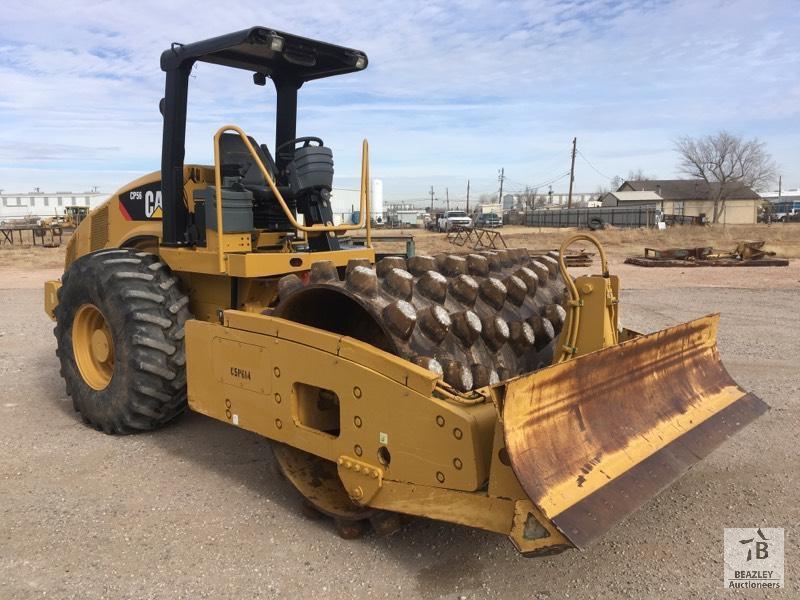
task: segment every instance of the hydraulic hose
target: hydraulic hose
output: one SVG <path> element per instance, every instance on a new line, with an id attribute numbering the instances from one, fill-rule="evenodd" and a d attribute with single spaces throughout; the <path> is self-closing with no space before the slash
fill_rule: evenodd
<path id="1" fill-rule="evenodd" d="M 591 234 L 579 233 L 569 237 L 560 245 L 558 260 L 559 268 L 567 288 L 569 296 L 563 341 L 560 348 L 555 362 L 560 363 L 574 356 L 577 350 L 576 346 L 580 323 L 580 314 L 582 306 L 582 301 L 576 285 L 569 274 L 565 259 L 566 251 L 570 245 L 578 241 L 588 241 L 597 248 L 601 264 L 601 273 L 604 278 L 609 278 L 609 272 L 606 254 L 599 240 Z M 615 305 L 612 310 L 617 310 Z"/>

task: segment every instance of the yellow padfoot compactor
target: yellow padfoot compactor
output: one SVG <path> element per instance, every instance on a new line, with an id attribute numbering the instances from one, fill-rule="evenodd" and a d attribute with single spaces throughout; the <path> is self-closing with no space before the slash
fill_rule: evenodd
<path id="1" fill-rule="evenodd" d="M 297 91 L 305 81 L 362 70 L 368 65 L 365 53 L 258 27 L 191 44 L 173 45 L 160 59 L 166 75 L 162 169 L 121 188 L 81 223 L 68 245 L 64 277 L 45 286 L 45 309 L 54 320 L 61 371 L 77 411 L 87 423 L 109 434 L 156 429 L 187 408 L 273 439 L 278 466 L 313 510 L 332 516 L 341 535 L 356 536 L 370 524 L 378 533 L 396 529 L 399 515 L 423 516 L 506 534 L 523 554 L 539 555 L 587 545 L 768 408 L 762 401 L 738 387 L 721 365 L 715 343 L 718 317 L 710 316 L 644 336 L 618 327 L 619 284 L 600 249 L 601 273 L 572 279 L 562 258 L 575 237 L 597 244 L 591 236 L 576 235 L 551 256 L 533 258 L 523 249 L 430 256 L 377 256 L 371 244 L 367 143 L 363 142 L 360 223 L 335 225 L 330 202 L 333 154 L 319 137 L 296 137 Z M 257 86 L 272 80 L 277 98 L 275 154 L 231 124 L 214 135 L 214 165 L 186 165 L 183 161 L 189 74 L 197 61 L 250 71 Z M 354 245 L 346 233 L 365 228 L 366 245 Z"/>

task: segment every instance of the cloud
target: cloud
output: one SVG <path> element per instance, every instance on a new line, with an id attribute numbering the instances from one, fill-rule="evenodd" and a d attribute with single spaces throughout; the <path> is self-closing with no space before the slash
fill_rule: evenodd
<path id="1" fill-rule="evenodd" d="M 30 142 L 22 141 L 18 142 L 0 142 L 0 162 L 30 165 L 40 165 L 44 163 L 75 161 L 73 160 L 98 162 L 108 160 L 109 155 L 120 152 L 120 147 L 96 147 L 65 144 Z"/>
<path id="2" fill-rule="evenodd" d="M 518 183 L 539 183 L 566 166 L 572 136 L 596 170 L 579 161 L 576 185 L 586 191 L 608 182 L 599 174 L 624 174 L 639 167 L 666 177 L 675 174 L 671 140 L 678 134 L 702 134 L 723 128 L 764 139 L 785 170 L 784 180 L 800 186 L 800 150 L 796 140 L 800 116 L 800 88 L 790 78 L 800 68 L 799 22 L 794 1 L 580 0 L 345 2 L 302 0 L 264 10 L 260 5 L 238 1 L 200 7 L 196 2 L 91 2 L 77 0 L 68 6 L 51 1 L 10 4 L 0 16 L 0 188 L 60 187 L 79 178 L 110 190 L 121 184 L 119 171 L 146 172 L 160 168 L 161 120 L 156 106 L 164 91 L 158 56 L 173 41 L 188 42 L 259 24 L 362 49 L 370 55 L 370 66 L 364 73 L 306 84 L 301 91 L 299 132 L 320 135 L 334 148 L 339 180 L 357 175 L 361 137 L 370 137 L 373 174 L 387 178 L 386 195 L 391 199 L 424 197 L 431 183 L 460 190 L 468 177 L 490 189 L 500 166 Z M 274 135 L 274 93 L 252 85 L 247 74 L 200 63 L 191 82 L 187 159 L 210 161 L 212 133 L 224 122 L 237 122 L 268 144 Z"/>

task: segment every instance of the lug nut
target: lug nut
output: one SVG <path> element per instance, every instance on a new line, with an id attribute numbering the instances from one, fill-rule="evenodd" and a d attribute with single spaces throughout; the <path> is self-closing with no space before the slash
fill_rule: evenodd
<path id="1" fill-rule="evenodd" d="M 386 305 L 382 313 L 384 320 L 391 331 L 403 339 L 408 339 L 411 335 L 417 322 L 417 316 L 414 306 L 404 300 L 397 300 L 396 302 Z"/>
<path id="2" fill-rule="evenodd" d="M 538 350 L 540 350 L 546 346 L 555 336 L 555 331 L 553 325 L 549 320 L 538 315 L 533 315 L 526 320 L 533 330 L 535 339 L 534 347 Z"/>
<path id="3" fill-rule="evenodd" d="M 548 269 L 551 277 L 555 277 L 559 270 L 559 265 L 557 260 L 549 255 L 545 255 L 538 258 Z"/>
<path id="4" fill-rule="evenodd" d="M 413 291 L 413 276 L 408 271 L 397 268 L 392 268 L 385 274 L 385 285 L 393 296 L 406 300 L 411 299 Z"/>
<path id="5" fill-rule="evenodd" d="M 454 277 L 455 276 L 467 273 L 467 262 L 465 258 L 457 255 L 444 255 L 444 256 L 440 263 L 437 256 L 437 261 L 443 274 Z"/>
<path id="6" fill-rule="evenodd" d="M 530 262 L 530 267 L 538 277 L 540 284 L 542 284 L 548 281 L 550 276 L 550 272 L 547 266 L 540 261 L 541 257 L 538 258 Z"/>
<path id="7" fill-rule="evenodd" d="M 359 259 L 350 259 L 347 264 L 346 269 L 346 276 L 355 268 L 359 266 L 369 268 L 371 269 L 371 264 L 368 259 L 361 258 Z"/>
<path id="8" fill-rule="evenodd" d="M 446 298 L 448 285 L 445 277 L 436 271 L 431 270 L 422 275 L 417 282 L 417 290 L 424 296 L 435 302 L 440 304 L 444 302 Z"/>
<path id="9" fill-rule="evenodd" d="M 511 267 L 515 264 L 515 259 L 511 253 L 506 249 L 497 250 L 498 258 L 503 269 Z"/>
<path id="10" fill-rule="evenodd" d="M 450 294 L 460 302 L 468 306 L 474 305 L 478 292 L 479 285 L 475 279 L 469 275 L 462 274 L 450 281 L 449 288 Z"/>
<path id="11" fill-rule="evenodd" d="M 278 282 L 278 294 L 280 299 L 284 299 L 297 289 L 303 287 L 303 284 L 300 278 L 294 274 L 289 274 L 280 278 Z"/>
<path id="12" fill-rule="evenodd" d="M 503 282 L 507 290 L 507 297 L 510 302 L 516 306 L 521 306 L 524 301 L 527 294 L 527 287 L 522 279 L 515 275 L 511 275 L 504 280 Z"/>
<path id="13" fill-rule="evenodd" d="M 356 260 L 351 260 L 348 264 L 348 272 L 346 278 L 347 287 L 368 297 L 376 297 L 378 289 L 378 281 L 377 276 L 374 270 L 366 266 L 356 265 L 351 268 L 351 264 Z"/>
<path id="14" fill-rule="evenodd" d="M 444 372 L 441 364 L 435 359 L 430 357 L 423 356 L 419 356 L 413 359 L 414 364 L 422 367 L 436 374 L 441 376 Z"/>
<path id="15" fill-rule="evenodd" d="M 481 334 L 482 326 L 480 319 L 474 312 L 470 310 L 459 312 L 451 315 L 452 327 L 453 332 L 467 348 L 471 347 Z"/>
<path id="16" fill-rule="evenodd" d="M 436 271 L 437 269 L 436 261 L 432 256 L 419 255 L 408 258 L 407 262 L 408 270 L 415 276 L 421 276 L 430 271 Z"/>
<path id="17" fill-rule="evenodd" d="M 451 325 L 451 319 L 445 309 L 437 305 L 433 305 L 418 313 L 418 320 L 424 334 L 437 344 L 442 342 L 446 336 Z"/>
<path id="18" fill-rule="evenodd" d="M 508 341 L 510 333 L 507 322 L 501 316 L 495 316 L 482 319 L 482 336 L 488 347 L 494 351 L 498 350 Z"/>
<path id="19" fill-rule="evenodd" d="M 468 272 L 471 275 L 484 277 L 489 275 L 489 262 L 486 257 L 478 254 L 470 254 L 466 256 Z"/>
<path id="20" fill-rule="evenodd" d="M 550 304 L 545 307 L 543 316 L 549 320 L 553 327 L 555 335 L 561 332 L 566 316 L 566 310 L 561 306 L 557 304 Z"/>
<path id="21" fill-rule="evenodd" d="M 465 392 L 470 391 L 473 387 L 473 380 L 471 371 L 458 361 L 446 361 L 443 363 L 444 371 L 444 381 L 460 392 Z"/>
<path id="22" fill-rule="evenodd" d="M 525 284 L 527 289 L 527 293 L 530 297 L 534 296 L 538 286 L 539 278 L 533 270 L 527 267 L 520 267 L 514 274 L 521 279 Z"/>
<path id="23" fill-rule="evenodd" d="M 476 363 L 471 366 L 474 388 L 478 388 L 494 384 L 499 382 L 498 376 L 496 371 L 482 364 Z"/>
<path id="24" fill-rule="evenodd" d="M 480 254 L 485 257 L 488 263 L 490 272 L 500 272 L 502 269 L 501 261 L 497 251 L 485 251 Z"/>
<path id="25" fill-rule="evenodd" d="M 498 278 L 490 277 L 483 280 L 479 286 L 479 293 L 481 298 L 490 306 L 496 310 L 502 309 L 506 299 L 507 290 L 504 284 Z"/>
<path id="26" fill-rule="evenodd" d="M 532 327 L 528 323 L 521 321 L 510 323 L 510 343 L 515 352 L 519 355 L 534 347 L 535 343 L 535 335 Z"/>
<path id="27" fill-rule="evenodd" d="M 334 280 L 338 281 L 338 273 L 332 261 L 317 261 L 319 262 L 312 263 L 310 271 L 310 281 L 313 283 L 317 283 Z"/>
<path id="28" fill-rule="evenodd" d="M 386 277 L 386 275 L 391 269 L 395 268 L 403 270 L 407 270 L 406 260 L 401 257 L 396 257 L 385 257 L 376 263 L 376 272 L 379 277 Z"/>

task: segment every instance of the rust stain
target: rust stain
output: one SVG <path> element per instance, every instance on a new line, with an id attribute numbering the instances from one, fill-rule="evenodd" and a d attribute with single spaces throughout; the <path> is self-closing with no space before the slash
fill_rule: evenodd
<path id="1" fill-rule="evenodd" d="M 582 431 L 585 431 L 586 429 L 582 414 L 579 406 L 574 404 L 572 408 L 578 421 L 579 426 Z"/>
<path id="2" fill-rule="evenodd" d="M 705 421 L 746 394 L 731 378 L 720 361 L 714 342 L 718 316 L 704 318 L 645 336 L 544 369 L 534 374 L 507 383 L 503 417 L 506 446 L 513 469 L 527 495 L 550 518 L 610 484 L 622 474 Z"/>

